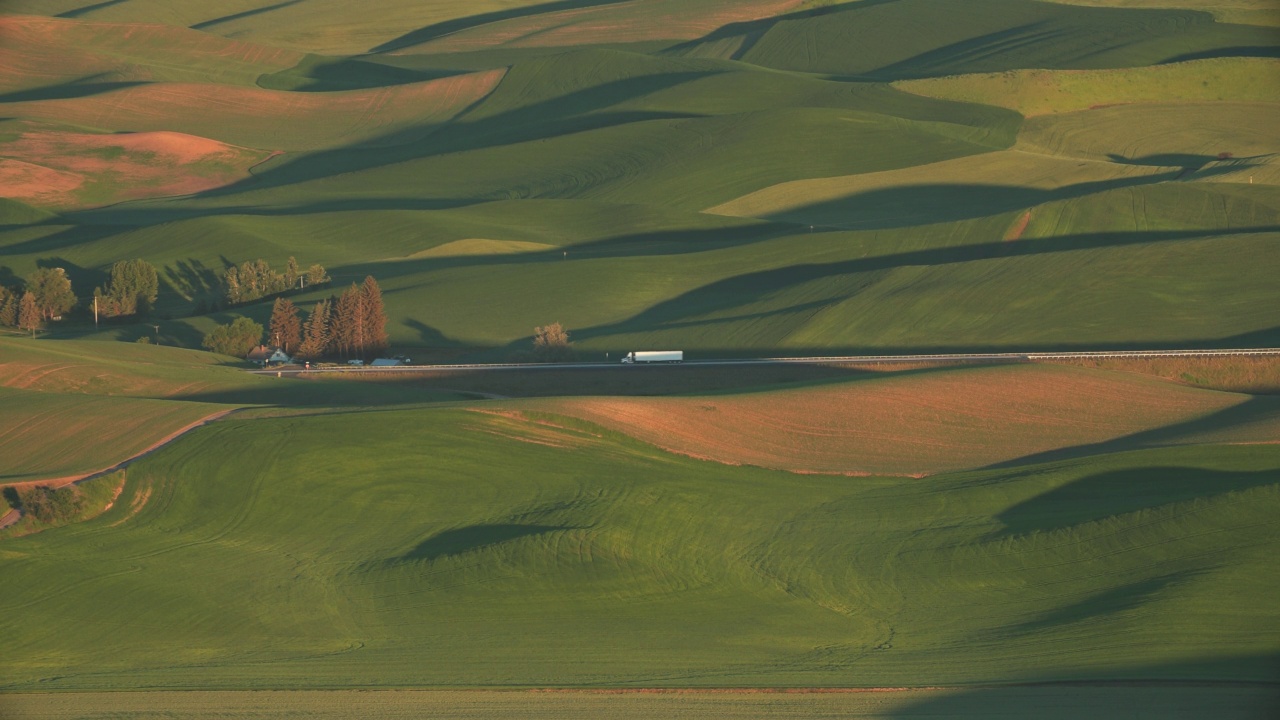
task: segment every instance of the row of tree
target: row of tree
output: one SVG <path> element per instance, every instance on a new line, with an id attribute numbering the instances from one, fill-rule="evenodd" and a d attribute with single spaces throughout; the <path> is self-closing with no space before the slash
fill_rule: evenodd
<path id="1" fill-rule="evenodd" d="M 369 358 L 379 355 L 388 348 L 387 321 L 380 288 L 373 276 L 367 276 L 362 284 L 353 284 L 339 296 L 318 302 L 304 320 L 297 306 L 287 298 L 276 298 L 268 328 L 268 341 L 298 359 L 313 360 L 333 356 L 345 358 Z M 263 327 L 248 318 L 241 317 L 226 325 L 219 326 L 205 336 L 203 344 L 207 350 L 243 358 L 262 341 Z"/>
<path id="2" fill-rule="evenodd" d="M 223 282 L 225 299 L 231 304 L 238 304 L 250 302 L 273 295 L 278 295 L 293 289 L 300 289 L 321 285 L 330 281 L 325 269 L 320 264 L 313 264 L 305 272 L 301 271 L 295 258 L 289 257 L 284 272 L 277 272 L 264 260 L 247 261 L 238 266 L 230 266 L 224 271 Z"/>

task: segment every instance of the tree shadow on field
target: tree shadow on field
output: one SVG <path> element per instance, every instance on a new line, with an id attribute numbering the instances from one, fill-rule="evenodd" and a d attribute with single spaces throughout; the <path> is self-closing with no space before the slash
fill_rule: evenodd
<path id="1" fill-rule="evenodd" d="M 393 560 L 398 563 L 412 562 L 421 560 L 430 561 L 464 554 L 476 550 L 513 541 L 523 538 L 565 530 L 576 529 L 570 526 L 507 524 L 480 524 L 441 532 L 421 542 L 411 550 Z"/>
<path id="2" fill-rule="evenodd" d="M 1012 506 L 996 516 L 1006 526 L 993 537 L 1007 537 L 1054 530 L 1173 503 L 1280 483 L 1280 467 L 1257 471 L 1227 471 L 1188 467 L 1142 467 L 1130 468 L 1087 476 Z"/>

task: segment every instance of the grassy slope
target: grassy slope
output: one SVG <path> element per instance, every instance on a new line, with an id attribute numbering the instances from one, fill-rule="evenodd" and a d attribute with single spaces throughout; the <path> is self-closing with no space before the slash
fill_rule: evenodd
<path id="1" fill-rule="evenodd" d="M 978 0 L 960 5 L 942 0 L 906 0 L 890 3 L 857 3 L 835 7 L 832 12 L 782 21 L 763 28 L 763 33 L 752 39 L 749 28 L 742 33 L 750 39 L 735 54 L 745 61 L 774 68 L 890 80 L 1037 67 L 1091 69 L 1148 65 L 1175 60 L 1245 54 L 1240 48 L 1273 46 L 1275 38 L 1269 29 L 1249 26 L 1217 24 L 1208 13 L 1075 7 L 1017 0 Z"/>
<path id="2" fill-rule="evenodd" d="M 1280 61 L 1269 58 L 1230 57 L 1137 68 L 1083 71 L 1045 70 L 1027 70 L 904 81 L 894 84 L 898 88 L 923 95 L 964 102 L 973 102 L 1009 108 L 1027 116 L 1079 111 L 1105 105 L 1135 103 L 1214 102 L 1275 102 L 1280 99 Z"/>
<path id="3" fill-rule="evenodd" d="M 1275 245 L 1251 229 L 1265 226 L 1270 200 L 1206 185 L 1198 216 L 1174 208 L 1175 191 L 1127 184 L 1163 180 L 1206 152 L 1258 153 L 1274 145 L 1266 106 L 1234 105 L 1167 112 L 1067 115 L 1024 132 L 1024 148 L 1098 160 L 1066 188 L 1039 188 L 1072 160 L 1046 159 L 1024 167 L 1000 162 L 1020 122 L 1013 112 L 915 97 L 878 84 L 835 82 L 763 69 L 742 60 L 777 65 L 789 36 L 812 38 L 816 62 L 857 63 L 867 47 L 821 28 L 865 34 L 868 18 L 886 21 L 875 31 L 891 42 L 912 3 L 855 4 L 824 14 L 732 26 L 707 42 L 745 31 L 753 44 L 730 61 L 595 50 L 522 56 L 485 99 L 461 115 L 348 128 L 343 118 L 365 118 L 368 102 L 418 112 L 418 105 L 390 101 L 436 83 L 409 83 L 342 93 L 291 93 L 219 86 L 215 93 L 271 94 L 319 114 L 283 115 L 264 125 L 234 123 L 198 104 L 146 122 L 204 122 L 208 133 L 235 126 L 247 145 L 274 147 L 299 123 L 322 138 L 258 168 L 256 181 L 191 200 L 137 203 L 70 217 L 68 225 L 21 226 L 0 234 L 7 267 L 20 276 L 50 255 L 66 259 L 83 287 L 101 282 L 101 269 L 120 256 L 141 256 L 166 266 L 165 312 L 189 313 L 226 258 L 321 261 L 343 282 L 374 272 L 388 284 L 394 341 L 409 346 L 517 346 L 535 325 L 564 321 L 592 354 L 652 342 L 716 350 L 1102 343 L 1212 344 L 1237 335 L 1267 343 L 1275 323 L 1266 317 L 1269 293 L 1256 274 Z M 1005 12 L 950 17 L 951 8 L 922 13 L 897 52 L 919 56 L 909 66 L 955 73 L 998 45 L 969 40 L 1022 20 L 1064 30 L 992 56 L 1004 67 L 1071 65 L 1073 53 L 1092 52 L 1100 23 L 1124 36 L 1091 61 L 1102 66 L 1149 62 L 1151 53 L 1188 54 L 1217 43 L 1246 43 L 1252 30 L 1214 25 L 1199 14 L 1097 10 L 1021 2 L 996 2 Z M 1081 238 L 1073 222 L 1035 225 L 1041 203 L 1073 201 L 1082 216 L 1107 212 L 1137 194 L 1157 228 L 1172 227 L 1188 236 L 1151 235 L 1120 228 Z M 826 195 L 786 201 L 785 228 L 702 218 L 694 212 L 758 192 L 805 193 L 816 183 Z M 532 253 L 437 258 L 419 254 L 452 241 L 473 239 L 575 247 Z M 297 5 L 214 24 L 208 31 L 275 32 Z M 483 52 L 461 56 L 396 55 L 403 67 L 451 73 L 450 64 L 507 62 Z M 60 102 L 90 116 L 130 93 L 164 92 L 178 86 L 159 84 Z M 1052 242 L 1003 250 L 994 244 L 1034 208 L 1026 237 Z M 522 12 L 477 19 L 474 32 L 551 19 Z M 1204 167 L 1194 178 L 1248 182 L 1250 167 Z M 1143 265 L 1155 261 L 1179 288 L 1167 293 L 1146 280 Z M 1236 274 L 1244 278 L 1240 299 L 1226 307 L 1211 301 Z M 180 323 L 173 338 L 192 344 L 212 319 Z M 139 9 L 131 4 L 93 9 L 84 18 L 121 19 Z M 808 234 L 812 224 L 892 230 L 857 234 Z M 295 68 L 300 78 L 342 58 L 310 58 Z M 949 159 L 960 169 L 948 185 L 928 180 Z M 318 24 L 333 19 L 329 3 L 306 3 Z M 508 198 L 564 201 L 516 211 Z M 965 291 L 977 281 L 990 282 L 990 296 Z M 640 12 L 628 5 L 601 5 L 600 12 Z M 1074 298 L 1079 287 L 1098 288 L 1098 297 Z M 378 20 L 403 23 L 396 5 Z M 128 129 L 142 121 L 125 114 L 115 126 Z M 194 7 L 178 3 L 164 13 L 190 13 Z M 1187 279 L 1199 267 L 1211 268 L 1208 278 Z M 10 106 L 31 113 L 38 102 Z"/>
<path id="4" fill-rule="evenodd" d="M 58 395 L 0 388 L 0 401 L 5 408 L 0 420 L 0 483 L 5 484 L 86 474 L 105 469 L 159 441 L 174 431 L 225 409 L 217 405 L 176 401 L 88 395 Z"/>
<path id="5" fill-rule="evenodd" d="M 1252 24 L 1268 26 L 1280 26 L 1280 12 L 1270 0 L 1050 0 L 1066 4 L 1101 7 L 1152 8 L 1177 8 L 1210 12 L 1219 22 Z"/>
<path id="6" fill-rule="evenodd" d="M 443 390 L 397 388 L 332 379 L 309 382 L 282 382 L 273 378 L 250 375 L 237 368 L 217 364 L 228 359 L 199 351 L 125 343 L 105 345 L 94 341 L 34 341 L 24 338 L 0 337 L 0 456 L 0 484 L 66 477 L 98 471 L 120 462 L 195 421 L 226 410 L 253 407 L 327 407 L 393 405 L 455 399 L 459 396 Z"/>
<path id="7" fill-rule="evenodd" d="M 5 688 L 288 687 L 442 685 L 890 685 L 1091 678 L 1270 679 L 1264 658 L 1280 649 L 1273 608 L 1256 600 L 1277 590 L 1268 564 L 1275 551 L 1280 451 L 1270 446 L 1165 449 L 915 480 L 802 476 L 681 459 L 606 433 L 559 430 L 461 410 L 418 410 L 220 422 L 196 432 L 135 465 L 117 507 L 92 522 L 5 542 L 0 610 L 25 618 L 8 632 L 9 651 L 0 662 Z"/>
<path id="8" fill-rule="evenodd" d="M 310 0 L 300 3 L 283 3 L 278 0 L 232 0 L 212 6 L 201 0 L 187 0 L 107 3 L 84 0 L 17 0 L 6 4 L 6 11 L 59 14 L 90 20 L 131 23 L 162 23 L 183 27 L 196 26 L 207 33 L 253 40 L 282 47 L 334 54 L 356 54 L 394 40 L 409 32 L 488 12 L 520 11 L 542 3 L 537 0 L 481 0 L 461 5 L 450 3 L 432 3 L 425 5 L 418 0 L 390 0 L 380 3 L 377 13 L 352 14 L 350 3 L 343 0 Z"/>
<path id="9" fill-rule="evenodd" d="M 118 24 L 78 21 L 70 19 L 7 15 L 0 17 L 0 37 L 5 38 L 0 53 L 0 65 L 5 71 L 0 82 L 0 90 L 7 101 L 45 97 L 77 97 L 115 86 L 159 81 L 252 85 L 259 75 L 290 67 L 300 61 L 300 53 L 216 37 L 182 27 L 143 23 Z M 8 3 L 4 10 L 13 11 Z"/>
<path id="10" fill-rule="evenodd" d="M 1072 686 L 957 690 L 908 690 L 891 693 L 782 693 L 738 692 L 693 693 L 531 692 L 491 690 L 384 691 L 166 692 L 57 693 L 8 695 L 0 699 L 11 720 L 97 720 L 110 713 L 112 717 L 142 715 L 156 711 L 177 712 L 189 720 L 251 720 L 270 714 L 321 720 L 347 718 L 354 714 L 391 720 L 406 720 L 439 714 L 474 719 L 521 717 L 536 720 L 592 719 L 707 718 L 742 720 L 787 717 L 899 720 L 936 717 L 1017 720 L 1031 708 L 1044 720 L 1073 720 L 1084 714 L 1099 720 L 1126 720 L 1137 707 L 1171 720 L 1192 720 L 1209 716 L 1264 720 L 1274 703 L 1271 687 L 1088 687 Z"/>
<path id="11" fill-rule="evenodd" d="M 844 382 L 825 382 L 760 393 L 659 398 L 567 398 L 514 402 L 507 406 L 516 413 L 547 412 L 577 417 L 693 457 L 798 471 L 861 474 L 926 474 L 1019 461 L 1029 457 L 1084 455 L 1156 446 L 1217 442 L 1267 442 L 1280 437 L 1280 403 L 1271 399 L 1187 389 L 1138 376 L 1070 370 L 1049 365 L 941 369 L 871 376 Z M 1107 400 L 1123 396 L 1123 404 Z"/>

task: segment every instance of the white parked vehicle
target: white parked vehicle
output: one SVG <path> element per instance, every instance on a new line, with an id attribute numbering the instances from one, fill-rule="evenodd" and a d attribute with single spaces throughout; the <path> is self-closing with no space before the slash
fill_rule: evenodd
<path id="1" fill-rule="evenodd" d="M 683 351 L 633 351 L 624 356 L 621 361 L 624 364 L 670 363 L 683 363 Z"/>
<path id="2" fill-rule="evenodd" d="M 365 364 L 363 360 L 359 359 L 353 359 L 349 360 L 347 364 L 351 366 L 364 366 Z"/>

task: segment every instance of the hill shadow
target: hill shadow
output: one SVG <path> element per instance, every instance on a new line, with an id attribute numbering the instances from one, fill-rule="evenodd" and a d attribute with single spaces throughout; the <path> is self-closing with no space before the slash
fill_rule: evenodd
<path id="1" fill-rule="evenodd" d="M 421 542 L 410 551 L 394 559 L 393 562 L 404 563 L 424 560 L 429 561 L 460 555 L 476 550 L 509 542 L 523 538 L 565 530 L 576 529 L 570 526 L 509 524 L 480 524 L 441 532 Z"/>
<path id="2" fill-rule="evenodd" d="M 121 81 L 99 82 L 74 81 L 55 85 L 0 94 L 0 103 L 11 103 L 32 101 L 77 99 L 148 84 L 142 81 Z"/>
<path id="3" fill-rule="evenodd" d="M 1177 168 L 1156 174 L 1078 183 L 1050 190 L 1044 190 L 1019 186 L 975 184 L 924 184 L 863 191 L 839 198 L 774 213 L 764 213 L 758 216 L 770 220 L 822 227 L 862 230 L 896 228 L 980 218 L 1011 211 L 1028 209 L 1051 202 L 1073 199 L 1116 190 L 1157 184 L 1178 179 L 1189 170 L 1198 170 L 1219 159 L 1215 156 L 1187 155 L 1158 155 L 1130 158 L 1114 155 L 1111 160 L 1120 164 Z M 1232 167 L 1220 166 L 1202 170 L 1201 177 L 1208 178 L 1237 171 L 1242 165 Z"/>
<path id="4" fill-rule="evenodd" d="M 1241 403 L 1212 413 L 1205 416 L 1096 443 L 1080 445 L 1043 452 L 988 466 L 986 469 L 998 469 L 1050 462 L 1084 456 L 1108 454 L 1143 448 L 1175 444 L 1204 433 L 1218 432 L 1262 421 L 1280 420 L 1280 398 L 1272 396 L 1253 396 Z"/>
<path id="5" fill-rule="evenodd" d="M 315 55 L 309 55 L 292 68 L 259 76 L 256 84 L 265 89 L 295 92 L 331 92 L 377 88 L 435 80 L 458 75 L 463 71 L 430 69 L 419 70 L 366 61 L 358 57 L 346 57 L 334 58 Z"/>
<path id="6" fill-rule="evenodd" d="M 203 30 L 220 24 L 258 15 L 267 13 L 275 10 L 298 4 L 305 0 L 285 0 L 276 4 L 248 10 L 219 17 L 211 20 L 205 21 L 189 26 L 192 30 Z"/>
<path id="7" fill-rule="evenodd" d="M 677 324 L 683 327 L 707 326 L 729 322 L 735 318 L 704 319 L 704 315 L 730 310 L 766 293 L 780 293 L 791 287 L 836 276 L 879 272 L 903 266 L 935 266 L 986 260 L 1213 237 L 1226 234 L 1277 232 L 1280 226 L 1264 226 L 1252 228 L 1170 231 L 1140 231 L 1070 235 L 1006 242 L 1002 241 L 909 251 L 821 264 L 802 264 L 742 274 L 713 282 L 654 305 L 627 320 L 575 330 L 575 338 L 582 340 L 666 328 Z M 771 311 L 771 314 L 801 310 L 800 306 Z"/>
<path id="8" fill-rule="evenodd" d="M 61 18 L 77 18 L 92 12 L 129 2 L 129 0 L 106 0 L 106 1 L 63 12 L 55 16 Z"/>
<path id="9" fill-rule="evenodd" d="M 476 14 L 437 23 L 419 28 L 372 48 L 369 52 L 376 54 L 392 52 L 417 45 L 462 31 L 505 20 L 527 17 L 564 10 L 568 10 L 618 4 L 622 4 L 631 0 L 558 0 L 541 4 Z"/>
<path id="10" fill-rule="evenodd" d="M 1167 588 L 1183 584 L 1205 575 L 1205 571 L 1188 569 L 1115 586 L 1088 596 L 1075 602 L 1047 611 L 1034 618 L 1007 628 L 1003 631 L 1014 636 L 1027 635 L 1050 630 L 1063 626 L 1096 621 L 1142 607 Z"/>
<path id="11" fill-rule="evenodd" d="M 1168 504 L 1280 483 L 1280 468 L 1255 471 L 1223 471 L 1189 467 L 1143 467 L 1106 472 L 1085 477 L 1012 506 L 996 516 L 1005 526 L 995 537 L 1016 536 L 1059 529 Z"/>
<path id="12" fill-rule="evenodd" d="M 466 120 L 467 116 L 493 95 L 486 96 L 460 112 L 451 121 L 423 125 L 384 135 L 356 145 L 310 153 L 273 165 L 242 181 L 196 194 L 198 198 L 222 197 L 250 190 L 259 190 L 394 165 L 430 157 L 556 138 L 583 132 L 646 121 L 690 119 L 701 116 L 689 113 L 646 111 L 603 112 L 606 108 L 721 72 L 716 70 L 649 75 L 608 82 L 480 119 Z"/>
<path id="13" fill-rule="evenodd" d="M 1024 682 L 928 691 L 918 700 L 876 716 L 892 720 L 937 720 L 941 718 L 1034 718 L 1038 720 L 1079 720 L 1083 718 L 1160 718 L 1164 720 L 1202 720 L 1206 718 L 1274 719 L 1280 716 L 1280 662 L 1275 655 L 1237 657 L 1226 660 L 1207 658 L 1174 665 L 1146 666 L 1096 671 L 1090 675 L 1105 679 L 1093 680 Z M 1260 672 L 1270 673 L 1267 681 L 1236 681 L 1232 677 L 1257 677 Z M 1230 710 L 1222 705 L 1223 700 L 1230 700 Z"/>

